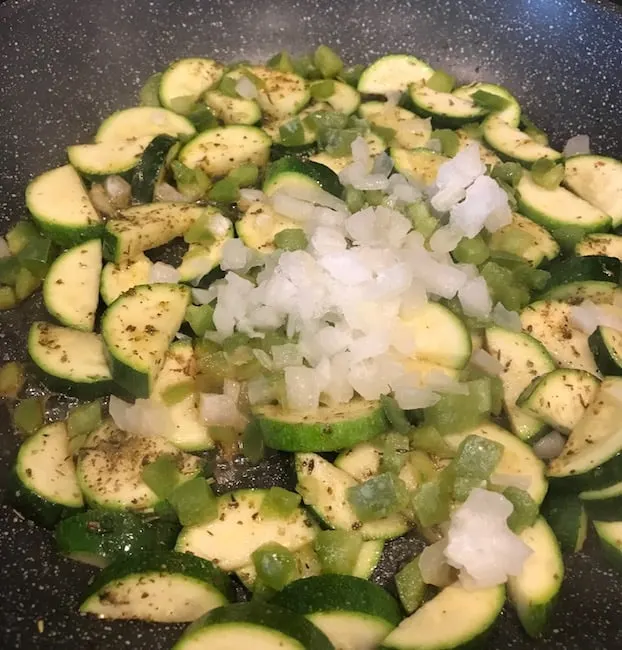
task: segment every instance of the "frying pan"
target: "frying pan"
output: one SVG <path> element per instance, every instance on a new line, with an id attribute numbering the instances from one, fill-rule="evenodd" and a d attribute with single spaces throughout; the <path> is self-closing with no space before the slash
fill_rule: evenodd
<path id="1" fill-rule="evenodd" d="M 570 135 L 590 133 L 595 151 L 622 157 L 622 11 L 611 3 L 586 0 L 326 0 L 210 0 L 87 0 L 10 0 L 0 7 L 0 216 L 3 232 L 24 214 L 23 189 L 29 178 L 64 161 L 64 146 L 88 141 L 99 121 L 114 110 L 133 104 L 142 80 L 180 56 L 207 55 L 226 61 L 236 59 L 262 60 L 284 48 L 298 54 L 326 42 L 351 62 L 369 62 L 384 53 L 411 52 L 467 82 L 475 79 L 499 82 L 516 94 L 528 115 L 549 133 L 559 148 Z M 0 648 L 30 650 L 167 649 L 179 635 L 183 626 L 164 626 L 135 622 L 103 622 L 77 615 L 79 597 L 95 570 L 56 556 L 49 534 L 17 516 L 9 506 L 0 506 Z M 527 639 L 511 610 L 503 613 L 485 647 L 491 649 L 615 650 L 622 647 L 622 578 L 607 567 L 591 539 L 585 552 L 567 558 L 568 571 L 557 612 L 548 636 L 537 641 Z M 243 485 L 266 486 L 278 482 L 292 486 L 291 466 L 278 454 L 256 467 L 219 468 L 223 490 Z M 0 352 L 3 360 L 23 358 L 27 325 L 44 311 L 36 297 L 17 311 L 0 313 Z M 414 538 L 393 541 L 374 579 L 388 585 L 392 572 L 421 544 Z M 2 488 L 18 442 L 11 429 L 7 409 L 2 405 L 0 435 L 0 484 Z M 53 415 L 61 415 L 68 401 L 59 396 L 52 404 Z"/>

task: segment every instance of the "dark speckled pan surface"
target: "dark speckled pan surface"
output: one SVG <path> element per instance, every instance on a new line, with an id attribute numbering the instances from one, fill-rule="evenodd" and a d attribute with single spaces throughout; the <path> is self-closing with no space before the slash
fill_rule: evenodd
<path id="1" fill-rule="evenodd" d="M 261 60 L 284 47 L 300 54 L 321 42 L 332 45 L 350 61 L 367 61 L 388 52 L 412 52 L 467 81 L 479 79 L 503 83 L 515 93 L 530 116 L 548 132 L 559 147 L 571 134 L 590 133 L 595 151 L 622 156 L 622 12 L 611 4 L 573 0 L 421 0 L 244 1 L 156 0 L 10 0 L 0 7 L 0 231 L 23 215 L 23 187 L 32 176 L 64 161 L 63 146 L 87 141 L 102 118 L 114 110 L 133 104 L 142 80 L 174 58 L 187 55 L 209 55 L 226 61 L 241 58 Z M 47 533 L 20 519 L 9 507 L 0 506 L 0 650 L 109 650 L 125 648 L 156 650 L 170 648 L 182 629 L 129 622 L 101 622 L 78 616 L 79 596 L 94 571 L 56 556 Z M 615 575 L 590 543 L 586 552 L 568 559 L 568 570 L 559 607 L 549 634 L 538 642 L 525 638 L 512 611 L 506 611 L 484 647 L 491 649 L 615 650 L 622 647 L 622 575 Z M 0 313 L 0 356 L 4 360 L 23 357 L 26 327 L 42 309 L 36 298 L 16 313 Z M 227 470 L 221 477 L 225 487 L 242 483 L 266 486 L 279 477 L 284 485 L 291 479 L 287 463 L 274 456 L 263 468 Z M 2 405 L 0 435 L 0 486 L 4 484 L 17 443 Z M 392 569 L 411 553 L 416 541 L 400 540 L 391 544 L 376 579 L 383 584 Z M 65 405 L 60 398 L 54 406 L 61 413 Z"/>

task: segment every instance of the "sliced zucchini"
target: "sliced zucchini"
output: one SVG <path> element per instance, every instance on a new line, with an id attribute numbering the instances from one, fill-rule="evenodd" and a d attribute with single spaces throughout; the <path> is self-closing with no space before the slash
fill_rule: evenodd
<path id="1" fill-rule="evenodd" d="M 522 410 L 544 422 L 560 432 L 567 434 L 572 431 L 596 396 L 600 386 L 600 380 L 593 375 L 583 370 L 562 368 L 553 370 L 534 379 L 520 395 L 517 400 L 517 404 Z"/>
<path id="2" fill-rule="evenodd" d="M 134 168 L 146 148 L 152 140 L 152 136 L 148 135 L 119 141 L 114 140 L 92 144 L 73 145 L 67 148 L 68 159 L 72 166 L 82 174 L 88 177 L 96 177 L 114 174 L 123 174 Z"/>
<path id="3" fill-rule="evenodd" d="M 262 66 L 252 66 L 247 69 L 260 80 L 257 100 L 263 112 L 270 117 L 279 119 L 296 114 L 310 102 L 310 94 L 305 80 L 296 74 L 277 70 Z"/>
<path id="4" fill-rule="evenodd" d="M 254 100 L 237 97 L 231 97 L 217 90 L 212 90 L 205 93 L 204 98 L 205 103 L 209 107 L 216 117 L 223 121 L 225 125 L 253 125 L 257 123 L 261 120 L 261 110 L 258 103 Z"/>
<path id="5" fill-rule="evenodd" d="M 102 122 L 95 136 L 95 142 L 116 142 L 149 136 L 153 138 L 157 135 L 164 134 L 172 136 L 191 136 L 195 134 L 195 128 L 189 120 L 184 117 L 164 108 L 145 106 L 139 106 L 117 111 Z"/>
<path id="6" fill-rule="evenodd" d="M 371 521 L 360 522 L 347 498 L 347 488 L 357 485 L 357 481 L 349 475 L 315 453 L 298 453 L 295 460 L 297 480 L 297 490 L 302 496 L 303 500 L 313 511 L 324 524 L 331 528 L 359 532 L 364 539 L 392 539 L 405 533 L 410 525 L 403 516 L 397 514 Z"/>
<path id="7" fill-rule="evenodd" d="M 564 182 L 566 186 L 576 194 L 610 216 L 614 227 L 616 227 L 622 223 L 622 162 L 609 157 L 587 154 L 574 156 L 566 160 Z"/>
<path id="8" fill-rule="evenodd" d="M 151 399 L 157 403 L 164 404 L 167 408 L 169 418 L 157 432 L 179 448 L 188 451 L 195 451 L 209 449 L 215 445 L 209 434 L 208 428 L 200 415 L 197 394 L 194 389 L 194 385 L 196 369 L 192 342 L 188 340 L 177 341 L 170 346 L 166 354 L 162 368 L 154 384 Z M 189 388 L 189 392 L 182 400 L 170 405 L 166 404 L 166 394 L 177 387 L 181 388 L 185 386 Z"/>
<path id="9" fill-rule="evenodd" d="M 604 555 L 615 568 L 622 569 L 622 522 L 618 521 L 605 522 L 595 521 L 594 526 Z"/>
<path id="10" fill-rule="evenodd" d="M 396 170 L 414 182 L 427 187 L 432 185 L 435 182 L 440 166 L 450 159 L 429 149 L 417 149 L 410 151 L 400 148 L 394 147 L 390 149 L 390 155 L 392 159 Z"/>
<path id="11" fill-rule="evenodd" d="M 527 558 L 519 575 L 508 577 L 508 597 L 515 609 L 525 631 L 532 637 L 538 637 L 543 633 L 550 619 L 564 577 L 564 566 L 560 548 L 554 533 L 541 516 L 534 525 L 522 531 L 518 537 L 533 551 Z"/>
<path id="12" fill-rule="evenodd" d="M 217 177 L 224 176 L 240 166 L 247 163 L 263 166 L 268 162 L 271 140 L 261 129 L 251 126 L 235 125 L 210 129 L 201 133 L 185 145 L 179 153 L 179 160 L 189 168 L 201 168 L 206 174 Z"/>
<path id="13" fill-rule="evenodd" d="M 574 328 L 571 323 L 571 305 L 557 300 L 542 300 L 531 304 L 522 310 L 520 317 L 522 329 L 540 342 L 557 363 L 561 367 L 584 370 L 597 376 L 598 371 L 588 343 L 588 336 L 581 330 Z"/>
<path id="14" fill-rule="evenodd" d="M 383 539 L 364 541 L 352 571 L 352 576 L 363 579 L 369 580 L 381 559 L 385 544 Z"/>
<path id="15" fill-rule="evenodd" d="M 34 322 L 31 327 L 28 338 L 28 354 L 43 374 L 46 384 L 53 390 L 64 392 L 88 399 L 110 394 L 114 389 L 113 379 L 107 363 L 104 344 L 100 335 L 90 332 L 84 332 L 43 322 Z"/>
<path id="16" fill-rule="evenodd" d="M 267 447 L 284 451 L 333 451 L 350 447 L 362 441 L 370 439 L 386 431 L 388 427 L 383 410 L 379 402 L 356 399 L 348 403 L 335 406 L 320 405 L 318 409 L 311 413 L 290 412 L 277 405 L 263 405 L 254 410 Z"/>
<path id="17" fill-rule="evenodd" d="M 170 343 L 182 324 L 190 298 L 190 289 L 182 285 L 161 283 L 136 287 L 121 296 L 107 309 L 102 318 L 102 337 L 106 347 L 112 375 L 116 382 L 133 396 L 147 398 L 151 394 L 153 386 L 163 364 L 166 353 Z"/>
<path id="18" fill-rule="evenodd" d="M 334 646 L 322 632 L 304 617 L 262 601 L 240 603 L 216 609 L 199 619 L 185 631 L 172 650 L 224 650 L 251 647 L 261 650 L 334 650 Z"/>
<path id="19" fill-rule="evenodd" d="M 365 102 L 359 106 L 359 115 L 372 125 L 381 129 L 390 129 L 395 132 L 392 141 L 388 143 L 394 146 L 409 149 L 414 149 L 425 146 L 430 139 L 432 128 L 429 120 L 421 118 L 410 111 L 396 105 L 379 102 Z"/>
<path id="20" fill-rule="evenodd" d="M 131 186 L 132 196 L 138 203 L 151 203 L 154 199 L 154 195 L 157 185 L 163 181 L 167 168 L 168 163 L 176 154 L 179 148 L 178 138 L 168 135 L 157 135 L 145 149 L 139 161 L 133 171 Z"/>
<path id="21" fill-rule="evenodd" d="M 508 431 L 492 423 L 486 423 L 478 427 L 462 433 L 447 435 L 443 437 L 452 449 L 457 450 L 461 442 L 470 435 L 476 435 L 503 444 L 504 450 L 501 459 L 495 469 L 495 473 L 523 477 L 530 483 L 526 490 L 537 504 L 541 504 L 547 493 L 548 486 L 545 476 L 545 464 L 535 456 L 530 446 Z"/>
<path id="22" fill-rule="evenodd" d="M 268 167 L 262 189 L 266 195 L 271 196 L 279 192 L 299 197 L 303 197 L 313 200 L 319 189 L 340 198 L 342 194 L 343 188 L 337 175 L 329 168 L 321 164 L 307 160 L 301 160 L 292 156 L 286 156 L 274 162 Z"/>
<path id="23" fill-rule="evenodd" d="M 619 482 L 622 469 L 622 430 L 620 426 L 620 414 L 622 410 L 619 400 L 609 391 L 620 390 L 622 379 L 613 377 L 603 380 L 599 393 L 570 435 L 562 454 L 551 462 L 548 469 L 550 483 L 563 489 L 579 491 L 597 490 L 611 486 Z"/>
<path id="24" fill-rule="evenodd" d="M 209 229 L 213 238 L 203 244 L 190 244 L 188 249 L 184 255 L 178 270 L 181 282 L 192 282 L 203 277 L 219 265 L 222 259 L 223 249 L 227 241 L 233 238 L 233 227 L 230 221 L 213 208 L 206 208 L 212 213 Z"/>
<path id="25" fill-rule="evenodd" d="M 541 507 L 541 512 L 554 533 L 564 553 L 572 553 L 581 551 L 586 540 L 588 521 L 585 508 L 578 496 L 574 494 L 566 494 L 562 492 L 550 491 Z"/>
<path id="26" fill-rule="evenodd" d="M 582 256 L 605 256 L 615 258 L 622 260 L 622 236 L 609 233 L 594 233 L 585 236 L 575 247 L 575 255 Z"/>
<path id="27" fill-rule="evenodd" d="M 170 202 L 172 203 L 156 203 L 134 206 L 121 211 L 117 217 L 107 221 L 103 239 L 103 252 L 105 259 L 120 265 L 132 260 L 144 251 L 166 244 L 176 237 L 183 235 L 194 222 L 205 213 L 205 208 L 197 205 Z"/>
<path id="28" fill-rule="evenodd" d="M 505 599 L 505 588 L 501 586 L 480 589 L 472 591 L 467 590 L 458 583 L 454 583 L 441 591 L 400 624 L 383 642 L 381 646 L 382 650 L 441 650 L 466 647 L 481 647 L 482 638 L 494 623 L 501 612 Z"/>
<path id="29" fill-rule="evenodd" d="M 585 300 L 589 300 L 594 303 L 599 304 L 610 304 L 614 302 L 617 296 L 621 293 L 617 282 L 593 281 L 592 280 L 571 282 L 565 284 L 561 284 L 550 289 L 540 296 L 540 299 L 546 299 L 567 302 L 573 305 L 581 304 Z"/>
<path id="30" fill-rule="evenodd" d="M 333 93 L 328 97 L 325 100 L 334 111 L 346 115 L 350 115 L 356 111 L 361 101 L 360 94 L 351 85 L 335 80 L 331 80 L 334 85 Z M 312 92 L 314 84 L 322 83 L 322 81 L 311 83 L 310 88 Z"/>
<path id="31" fill-rule="evenodd" d="M 410 318 L 401 320 L 412 331 L 413 337 L 416 342 L 416 354 L 419 359 L 445 367 L 459 369 L 463 368 L 468 363 L 472 350 L 472 343 L 468 328 L 463 321 L 446 307 L 438 303 L 429 302 L 419 309 Z"/>
<path id="32" fill-rule="evenodd" d="M 582 199 L 562 187 L 551 190 L 547 189 L 535 183 L 528 172 L 524 172 L 516 188 L 517 192 L 519 211 L 541 225 L 550 230 L 570 226 L 576 226 L 588 233 L 608 230 L 612 224 L 609 216 Z"/>
<path id="33" fill-rule="evenodd" d="M 102 571 L 89 586 L 80 608 L 81 613 L 93 614 L 102 619 L 135 619 L 163 623 L 177 623 L 194 621 L 207 612 L 227 604 L 233 595 L 228 577 L 207 560 L 187 554 L 182 554 L 171 551 L 151 551 L 136 553 L 116 560 Z"/>
<path id="34" fill-rule="evenodd" d="M 295 581 L 286 586 L 271 602 L 305 617 L 324 633 L 336 648 L 348 648 L 354 650 L 374 650 L 380 643 L 401 621 L 400 607 L 393 597 L 380 587 L 362 579 L 350 576 L 333 574 L 314 577 Z"/>
<path id="35" fill-rule="evenodd" d="M 521 110 L 518 102 L 514 96 L 505 88 L 495 84 L 484 82 L 475 82 L 470 84 L 456 88 L 452 93 L 458 97 L 465 98 L 471 98 L 473 94 L 480 90 L 500 97 L 508 102 L 503 109 L 494 112 L 494 114 L 508 124 L 514 127 L 518 127 L 520 123 Z"/>
<path id="36" fill-rule="evenodd" d="M 108 305 L 115 301 L 119 296 L 135 286 L 144 284 L 148 284 L 152 265 L 152 261 L 141 252 L 131 260 L 118 266 L 111 262 L 106 263 L 102 271 L 100 285 L 100 291 L 103 301 Z"/>
<path id="37" fill-rule="evenodd" d="M 265 132 L 269 135 L 275 145 L 279 145 L 282 147 L 288 147 L 281 137 L 281 128 L 287 125 L 294 119 L 300 120 L 304 137 L 303 141 L 295 146 L 294 149 L 301 147 L 305 147 L 315 142 L 317 138 L 317 132 L 306 123 L 305 118 L 317 112 L 321 111 L 330 110 L 330 106 L 324 103 L 320 103 L 305 107 L 295 116 L 289 116 L 282 118 L 265 121 L 262 127 Z"/>
<path id="38" fill-rule="evenodd" d="M 490 250 L 498 250 L 500 242 L 514 232 L 527 234 L 533 239 L 533 243 L 521 250 L 519 256 L 533 267 L 537 267 L 545 261 L 549 261 L 554 259 L 560 254 L 560 249 L 559 245 L 547 230 L 537 223 L 513 211 L 511 224 L 500 229 L 491 234 L 489 244 Z M 483 162 L 487 162 L 484 158 Z"/>
<path id="39" fill-rule="evenodd" d="M 28 184 L 26 191 L 26 205 L 39 229 L 54 241 L 65 248 L 100 236 L 103 229 L 103 222 L 93 206 L 77 172 L 70 164 L 43 173 Z"/>
<path id="40" fill-rule="evenodd" d="M 115 560 L 144 551 L 151 552 L 173 548 L 179 529 L 178 523 L 141 516 L 132 512 L 97 509 L 76 514 L 60 521 L 55 529 L 55 540 L 58 551 L 74 560 L 102 568 Z"/>
<path id="41" fill-rule="evenodd" d="M 599 371 L 605 375 L 622 375 L 622 332 L 610 327 L 600 326 L 588 337 L 588 342 Z"/>
<path id="42" fill-rule="evenodd" d="M 513 432 L 522 440 L 532 442 L 546 433 L 548 427 L 543 419 L 522 409 L 517 400 L 531 384 L 534 379 L 555 369 L 555 363 L 543 345 L 529 334 L 511 331 L 498 327 L 486 328 L 485 337 L 487 351 L 499 361 L 503 368 L 500 376 L 503 386 L 503 398 L 504 408 Z"/>
<path id="43" fill-rule="evenodd" d="M 140 436 L 119 430 L 112 420 L 106 420 L 93 432 L 88 436 L 85 444 L 78 453 L 77 466 L 78 481 L 86 500 L 91 506 L 114 510 L 149 511 L 161 500 L 143 481 L 142 472 L 144 466 L 155 461 L 159 457 L 165 455 L 173 458 L 183 480 L 188 480 L 199 474 L 203 466 L 199 458 L 183 453 L 161 436 Z"/>
<path id="44" fill-rule="evenodd" d="M 233 571 L 252 564 L 251 554 L 258 548 L 264 544 L 275 541 L 294 552 L 313 541 L 316 535 L 317 527 L 302 507 L 298 507 L 289 517 L 278 519 L 263 519 L 259 510 L 268 490 L 248 489 L 224 494 L 218 497 L 218 517 L 209 523 L 183 528 L 178 538 L 176 546 L 176 551 L 191 553 L 210 560 L 224 571 Z"/>
<path id="45" fill-rule="evenodd" d="M 176 61 L 169 65 L 162 75 L 159 87 L 159 99 L 163 107 L 172 111 L 183 114 L 190 112 L 203 93 L 216 84 L 222 77 L 224 70 L 223 65 L 211 59 L 205 58 L 185 58 Z"/>
<path id="46" fill-rule="evenodd" d="M 430 66 L 414 56 L 395 54 L 397 55 L 388 55 L 380 58 L 366 68 L 359 79 L 358 86 L 358 91 L 363 94 L 370 95 L 390 95 L 405 92 L 410 84 L 425 81 L 431 77 L 434 71 Z"/>
<path id="47" fill-rule="evenodd" d="M 77 512 L 83 508 L 83 499 L 77 479 L 73 459 L 69 449 L 69 436 L 64 422 L 55 422 L 39 429 L 36 433 L 25 440 L 20 447 L 10 478 L 8 494 L 9 501 L 26 517 L 45 527 L 51 527 L 62 518 Z"/>
<path id="48" fill-rule="evenodd" d="M 496 114 L 492 114 L 482 122 L 483 136 L 486 144 L 499 154 L 503 158 L 516 161 L 529 166 L 537 160 L 543 158 L 555 161 L 561 159 L 562 153 L 538 142 L 515 126 L 509 124 Z"/>
<path id="49" fill-rule="evenodd" d="M 562 285 L 580 282 L 603 282 L 618 285 L 622 270 L 622 263 L 616 258 L 596 255 L 588 256 L 570 257 L 565 259 L 557 260 L 548 266 L 547 270 L 550 276 L 548 281 L 543 290 L 545 294 L 551 290 Z"/>
<path id="50" fill-rule="evenodd" d="M 95 323 L 95 316 L 99 299 L 99 288 L 102 265 L 102 248 L 100 239 L 94 239 L 76 246 L 62 253 L 51 265 L 43 283 L 43 296 L 45 307 L 51 315 L 64 325 L 83 331 L 93 331 Z"/>
<path id="51" fill-rule="evenodd" d="M 362 442 L 338 455 L 334 462 L 335 466 L 348 474 L 359 482 L 363 482 L 376 475 L 379 471 L 383 455 L 381 447 L 373 442 Z"/>
<path id="52" fill-rule="evenodd" d="M 616 521 L 620 519 L 622 511 L 622 481 L 610 486 L 596 490 L 587 490 L 580 493 L 579 497 L 588 514 L 593 520 L 602 521 Z"/>
<path id="53" fill-rule="evenodd" d="M 409 88 L 409 97 L 416 112 L 423 117 L 430 117 L 436 124 L 440 125 L 457 127 L 463 124 L 481 119 L 486 114 L 487 110 L 477 104 L 469 97 L 461 97 L 449 92 L 443 92 L 435 90 L 424 83 L 412 84 Z"/>
<path id="54" fill-rule="evenodd" d="M 285 229 L 298 228 L 299 224 L 277 213 L 266 202 L 258 201 L 251 204 L 242 217 L 235 224 L 237 235 L 247 247 L 267 254 L 275 251 L 274 240 L 275 235 Z"/>
<path id="55" fill-rule="evenodd" d="M 341 156 L 337 157 L 330 155 L 328 152 L 322 151 L 310 157 L 310 160 L 324 165 L 329 168 L 338 175 L 342 170 L 353 162 L 353 156 Z M 364 138 L 368 146 L 370 156 L 374 157 L 377 156 L 386 150 L 387 146 L 384 140 L 373 132 L 369 132 Z"/>
<path id="56" fill-rule="evenodd" d="M 483 144 L 481 140 L 473 138 L 472 135 L 465 130 L 461 129 L 457 129 L 455 132 L 458 137 L 458 151 L 462 151 L 472 144 L 477 143 L 479 148 L 480 158 L 484 164 L 489 165 L 492 167 L 502 161 L 497 155 Z"/>

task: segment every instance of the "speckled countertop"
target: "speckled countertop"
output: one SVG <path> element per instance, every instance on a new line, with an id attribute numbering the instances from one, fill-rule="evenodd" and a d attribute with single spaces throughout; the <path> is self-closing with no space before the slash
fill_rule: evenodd
<path id="1" fill-rule="evenodd" d="M 622 156 L 622 13 L 607 2 L 571 0 L 434 0 L 230 1 L 10 0 L 0 7 L 0 217 L 1 231 L 23 214 L 23 187 L 32 176 L 63 161 L 65 145 L 87 141 L 102 118 L 114 110 L 132 104 L 142 80 L 174 58 L 187 55 L 207 55 L 226 60 L 244 58 L 261 60 L 283 48 L 299 53 L 324 42 L 338 49 L 348 61 L 368 61 L 386 52 L 412 52 L 466 81 L 481 79 L 503 83 L 515 93 L 530 116 L 548 132 L 558 146 L 575 133 L 590 133 L 595 151 Z M 5 650 L 98 650 L 122 648 L 161 650 L 171 647 L 181 628 L 126 622 L 103 623 L 77 616 L 78 597 L 94 571 L 56 556 L 47 533 L 22 520 L 4 505 L 0 509 L 0 649 Z M 506 612 L 484 647 L 490 649 L 612 650 L 622 647 L 622 577 L 610 571 L 590 544 L 587 551 L 570 559 L 559 610 L 548 637 L 536 642 L 525 638 L 512 612 Z M 42 310 L 36 298 L 16 313 L 0 313 L 0 357 L 5 360 L 23 356 L 26 327 Z M 2 405 L 0 436 L 0 488 L 4 483 L 17 443 Z M 385 581 L 388 570 L 408 556 L 416 542 L 401 539 L 393 543 L 377 579 Z M 263 482 L 276 474 L 287 481 L 287 467 L 275 461 L 281 472 L 255 468 L 253 474 Z"/>

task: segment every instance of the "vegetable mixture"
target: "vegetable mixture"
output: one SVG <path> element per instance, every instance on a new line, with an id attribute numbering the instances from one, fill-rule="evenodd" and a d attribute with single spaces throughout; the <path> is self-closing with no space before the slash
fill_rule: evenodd
<path id="1" fill-rule="evenodd" d="M 11 404 L 15 428 L 25 436 L 12 469 L 10 497 L 21 514 L 53 530 L 60 554 L 102 568 L 82 600 L 81 611 L 102 618 L 191 623 L 174 647 L 178 650 L 255 646 L 288 650 L 456 649 L 479 639 L 492 627 L 507 599 L 529 636 L 545 632 L 564 576 L 563 554 L 581 550 L 590 515 L 607 557 L 622 566 L 622 234 L 622 162 L 591 153 L 587 136 L 572 137 L 562 152 L 530 121 L 508 89 L 484 81 L 458 86 L 453 76 L 409 55 L 386 55 L 368 66 L 348 66 L 324 45 L 297 59 L 282 51 L 262 66 L 243 61 L 228 65 L 206 58 L 180 59 L 147 80 L 138 106 L 118 111 L 101 123 L 93 142 L 67 147 L 68 163 L 34 178 L 25 191 L 31 219 L 17 224 L 0 241 L 0 308 L 13 309 L 41 287 L 50 322 L 31 323 L 28 354 L 45 388 L 81 398 L 63 421 L 47 421 L 45 397 L 22 397 L 29 378 L 19 360 L 0 369 L 0 392 Z M 214 470 L 217 461 L 259 464 L 276 450 L 290 456 L 296 484 L 226 491 Z M 386 542 L 407 534 L 420 536 L 426 548 L 403 564 L 386 590 L 372 580 Z M 249 601 L 235 603 L 234 582 L 243 584 Z"/>

